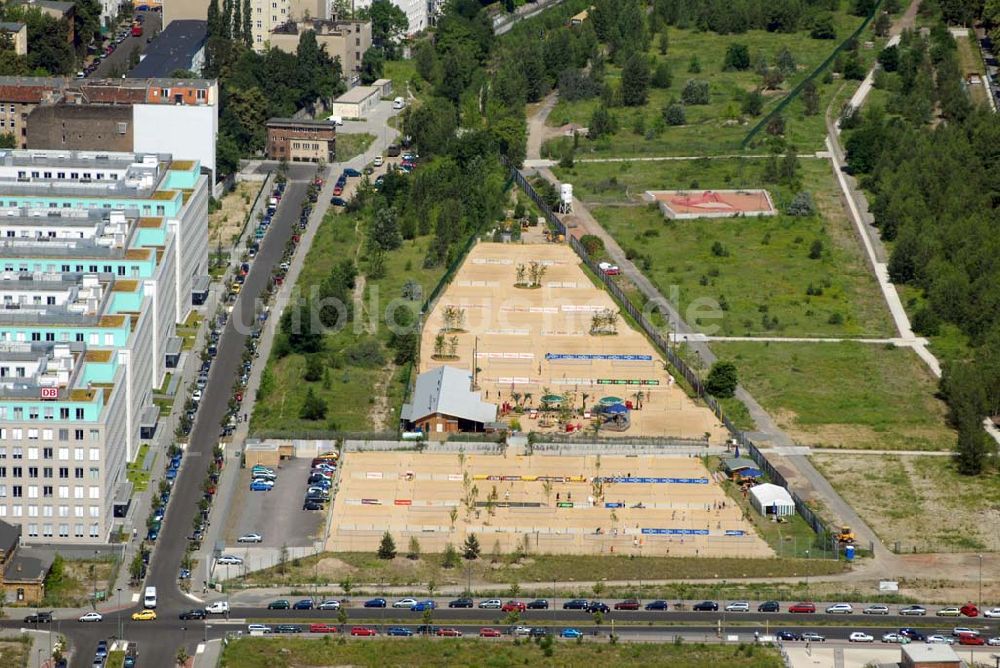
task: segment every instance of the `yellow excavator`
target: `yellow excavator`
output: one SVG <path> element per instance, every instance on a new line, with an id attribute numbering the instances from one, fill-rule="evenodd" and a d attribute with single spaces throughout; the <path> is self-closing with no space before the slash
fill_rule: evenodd
<path id="1" fill-rule="evenodd" d="M 836 536 L 838 543 L 843 544 L 853 544 L 855 541 L 855 535 L 851 528 L 846 526 L 841 528 L 840 533 Z"/>

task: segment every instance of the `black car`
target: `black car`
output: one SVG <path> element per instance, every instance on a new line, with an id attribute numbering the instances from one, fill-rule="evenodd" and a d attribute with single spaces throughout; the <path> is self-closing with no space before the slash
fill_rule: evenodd
<path id="1" fill-rule="evenodd" d="M 526 604 L 526 609 L 541 610 L 545 610 L 549 609 L 549 604 L 548 600 L 544 599 L 536 599 L 531 601 Z"/>
<path id="2" fill-rule="evenodd" d="M 24 618 L 24 623 L 32 624 L 33 623 L 51 623 L 53 620 L 52 612 L 36 612 L 36 613 L 29 615 Z"/>
<path id="3" fill-rule="evenodd" d="M 767 601 L 760 604 L 757 608 L 758 612 L 780 612 L 780 604 L 776 601 Z"/>
<path id="4" fill-rule="evenodd" d="M 279 634 L 286 633 L 300 633 L 303 631 L 302 627 L 298 625 L 288 624 L 281 624 L 274 627 L 274 632 Z"/>
<path id="5" fill-rule="evenodd" d="M 650 611 L 650 610 L 657 611 L 665 611 L 669 609 L 669 603 L 664 600 L 655 600 L 645 605 L 645 610 Z"/>
<path id="6" fill-rule="evenodd" d="M 324 508 L 323 504 L 317 501 L 307 499 L 303 505 L 303 510 L 308 510 L 312 511 L 319 510 L 323 510 Z"/>
<path id="7" fill-rule="evenodd" d="M 419 625 L 415 630 L 416 635 L 435 635 L 441 627 L 433 625 Z"/>
<path id="8" fill-rule="evenodd" d="M 200 620 L 206 618 L 206 611 L 202 609 L 191 609 L 180 614 L 178 619 L 185 620 Z"/>
<path id="9" fill-rule="evenodd" d="M 459 598 L 448 603 L 448 608 L 473 608 L 474 604 L 473 600 L 469 598 Z"/>
<path id="10" fill-rule="evenodd" d="M 585 610 L 589 607 L 589 602 L 584 599 L 574 599 L 563 603 L 563 610 Z"/>
<path id="11" fill-rule="evenodd" d="M 780 631 L 775 634 L 779 640 L 788 641 L 797 641 L 802 639 L 801 635 L 792 632 L 784 631 Z"/>
<path id="12" fill-rule="evenodd" d="M 694 605 L 693 608 L 694 611 L 718 611 L 718 603 L 711 601 L 704 601 Z"/>
<path id="13" fill-rule="evenodd" d="M 594 613 L 599 612 L 603 614 L 610 612 L 610 607 L 604 603 L 599 601 L 592 601 L 587 604 L 586 611 L 590 613 Z"/>
<path id="14" fill-rule="evenodd" d="M 542 627 L 534 627 L 530 629 L 530 637 L 535 638 L 541 638 L 547 636 L 552 634 L 549 629 Z"/>
<path id="15" fill-rule="evenodd" d="M 926 640 L 926 635 L 912 628 L 907 627 L 905 628 L 899 628 L 899 635 L 906 637 L 913 641 L 921 642 Z"/>

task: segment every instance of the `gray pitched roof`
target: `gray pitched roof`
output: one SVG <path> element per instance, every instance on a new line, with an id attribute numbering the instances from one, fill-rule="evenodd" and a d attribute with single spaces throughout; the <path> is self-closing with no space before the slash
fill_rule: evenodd
<path id="1" fill-rule="evenodd" d="M 4 581 L 9 582 L 34 582 L 43 580 L 52 564 L 53 556 L 47 552 L 33 550 L 29 548 L 21 548 L 8 563 L 4 572 Z"/>
<path id="2" fill-rule="evenodd" d="M 205 45 L 207 38 L 207 21 L 197 20 L 175 20 L 147 46 L 143 58 L 128 74 L 129 78 L 169 77 L 176 69 L 190 69 L 194 57 Z"/>
<path id="3" fill-rule="evenodd" d="M 0 520 L 0 550 L 7 554 L 17 546 L 22 530 L 21 525 L 14 525 Z"/>
<path id="4" fill-rule="evenodd" d="M 497 406 L 480 400 L 479 393 L 470 390 L 471 380 L 471 373 L 462 369 L 448 366 L 442 366 L 419 375 L 416 381 L 412 402 L 403 406 L 401 413 L 402 419 L 414 422 L 436 413 L 471 421 L 485 423 L 496 421 Z"/>

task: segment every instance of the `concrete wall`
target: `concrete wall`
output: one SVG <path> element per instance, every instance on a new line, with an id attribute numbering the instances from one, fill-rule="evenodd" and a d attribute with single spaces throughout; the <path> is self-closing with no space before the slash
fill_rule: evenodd
<path id="1" fill-rule="evenodd" d="M 158 152 L 171 153 L 175 160 L 197 159 L 211 171 L 212 183 L 215 179 L 216 163 L 216 137 L 218 130 L 218 109 L 217 105 L 195 106 L 184 106 L 139 104 L 133 107 L 134 134 L 133 150 L 137 152 Z"/>
<path id="2" fill-rule="evenodd" d="M 27 146 L 32 149 L 121 151 L 126 152 L 133 150 L 133 133 L 132 110 L 127 106 L 108 105 L 104 106 L 86 105 L 48 105 L 37 107 L 30 113 L 27 124 Z"/>

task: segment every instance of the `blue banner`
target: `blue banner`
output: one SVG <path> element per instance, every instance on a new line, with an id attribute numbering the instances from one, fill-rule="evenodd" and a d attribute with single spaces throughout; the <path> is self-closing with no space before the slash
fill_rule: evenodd
<path id="1" fill-rule="evenodd" d="M 632 483 L 643 484 L 708 484 L 709 480 L 706 478 L 684 478 L 662 477 L 598 477 L 597 482 L 624 484 Z"/>
<path id="2" fill-rule="evenodd" d="M 545 360 L 599 360 L 622 361 L 652 361 L 652 355 L 634 354 L 564 354 L 546 353 Z"/>

